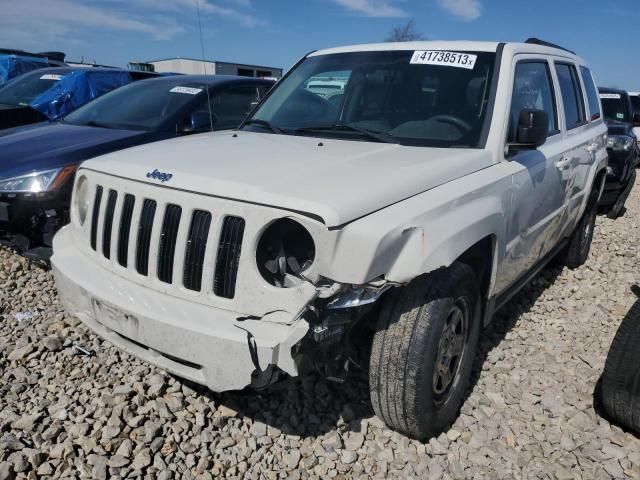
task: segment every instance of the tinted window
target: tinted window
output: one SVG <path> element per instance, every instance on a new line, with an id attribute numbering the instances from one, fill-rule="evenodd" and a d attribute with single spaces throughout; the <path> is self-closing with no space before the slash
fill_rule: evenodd
<path id="1" fill-rule="evenodd" d="M 568 130 L 572 129 L 584 123 L 586 119 L 582 93 L 579 83 L 576 69 L 573 65 L 561 64 L 556 64 L 556 69 L 558 76 L 563 103 L 565 116 L 566 126 Z"/>
<path id="2" fill-rule="evenodd" d="M 522 62 L 517 64 L 514 79 L 514 84 L 511 107 L 511 112 L 509 138 L 509 142 L 515 142 L 518 121 L 520 112 L 524 109 L 532 109 L 545 111 L 548 116 L 548 131 L 551 133 L 557 130 L 557 117 L 552 84 L 548 64 L 545 62 Z"/>
<path id="3" fill-rule="evenodd" d="M 234 87 L 228 88 L 216 94 L 211 97 L 212 110 L 214 117 L 214 130 L 236 128 L 242 121 L 251 108 L 251 103 L 257 100 L 257 89 L 254 85 L 244 87 Z"/>
<path id="4" fill-rule="evenodd" d="M 358 141 L 385 141 L 418 146 L 478 148 L 489 102 L 489 88 L 491 84 L 495 54 L 486 52 L 440 52 L 439 56 L 433 52 L 424 52 L 423 56 L 433 55 L 432 59 L 415 58 L 414 50 L 352 52 L 310 56 L 275 86 L 273 91 L 253 116 L 254 120 L 268 121 L 286 134 L 348 139 Z M 253 123 L 245 128 L 254 129 L 265 128 Z"/>
<path id="5" fill-rule="evenodd" d="M 636 95 L 632 95 L 630 96 L 632 107 L 634 112 L 639 113 L 640 113 L 640 96 Z"/>
<path id="6" fill-rule="evenodd" d="M 601 92 L 600 97 L 604 114 L 604 118 L 609 121 L 626 122 L 630 122 L 630 118 L 628 118 L 628 114 L 627 103 L 625 97 L 619 93 L 607 92 Z"/>
<path id="7" fill-rule="evenodd" d="M 600 103 L 598 93 L 594 83 L 592 75 L 589 69 L 585 67 L 580 67 L 581 72 L 583 81 L 586 91 L 589 108 L 589 112 L 591 119 L 591 121 L 599 119 L 601 116 Z"/>

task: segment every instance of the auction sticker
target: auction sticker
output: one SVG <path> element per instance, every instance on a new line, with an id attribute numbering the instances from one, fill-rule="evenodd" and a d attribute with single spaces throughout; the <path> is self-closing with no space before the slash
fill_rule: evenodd
<path id="1" fill-rule="evenodd" d="M 180 93 L 192 95 L 195 95 L 203 91 L 199 88 L 186 87 L 182 86 L 175 86 L 177 87 L 173 87 L 170 91 L 172 93 Z"/>
<path id="2" fill-rule="evenodd" d="M 415 51 L 410 62 L 412 64 L 437 65 L 442 66 L 449 66 L 468 69 L 473 69 L 478 56 L 476 55 L 457 52 L 441 51 Z"/>
<path id="3" fill-rule="evenodd" d="M 600 95 L 599 93 L 599 98 L 604 99 L 621 99 L 621 95 L 620 94 L 608 93 L 601 93 Z"/>
<path id="4" fill-rule="evenodd" d="M 55 74 L 45 74 L 40 77 L 41 80 L 53 80 L 58 81 L 62 79 L 63 77 L 63 75 Z"/>

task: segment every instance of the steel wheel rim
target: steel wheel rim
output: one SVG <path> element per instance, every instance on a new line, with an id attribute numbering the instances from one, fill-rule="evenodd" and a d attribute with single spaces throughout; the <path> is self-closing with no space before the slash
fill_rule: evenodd
<path id="1" fill-rule="evenodd" d="M 471 320 L 471 315 L 469 303 L 465 298 L 459 298 L 452 305 L 448 313 L 440 336 L 432 384 L 433 391 L 436 404 L 442 405 L 447 401 L 450 393 L 459 380 L 462 361 L 466 354 Z"/>

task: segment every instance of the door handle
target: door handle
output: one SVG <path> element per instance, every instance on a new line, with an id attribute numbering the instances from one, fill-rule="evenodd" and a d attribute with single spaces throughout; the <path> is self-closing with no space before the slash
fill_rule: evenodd
<path id="1" fill-rule="evenodd" d="M 589 145 L 588 145 L 586 149 L 588 153 L 593 153 L 597 151 L 598 145 L 597 143 L 593 143 Z"/>
<path id="2" fill-rule="evenodd" d="M 569 168 L 571 163 L 571 159 L 567 157 L 564 157 L 557 162 L 556 163 L 556 167 L 562 170 L 567 169 Z"/>

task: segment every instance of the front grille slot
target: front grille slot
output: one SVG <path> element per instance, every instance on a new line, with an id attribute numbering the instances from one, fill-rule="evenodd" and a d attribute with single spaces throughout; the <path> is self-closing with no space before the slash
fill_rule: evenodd
<path id="1" fill-rule="evenodd" d="M 141 210 L 140 221 L 138 227 L 136 258 L 136 271 L 140 274 L 146 276 L 148 273 L 149 253 L 152 229 L 157 205 L 155 200 L 145 199 Z"/>
<path id="2" fill-rule="evenodd" d="M 158 279 L 166 283 L 172 283 L 173 277 L 173 267 L 178 230 L 180 222 L 182 209 L 179 205 L 169 204 L 166 207 L 162 226 L 158 254 L 158 260 L 157 269 Z"/>
<path id="3" fill-rule="evenodd" d="M 126 194 L 123 204 L 120 222 L 118 241 L 118 263 L 126 269 L 128 261 L 128 248 L 133 211 L 135 203 L 135 197 L 130 194 Z"/>
<path id="4" fill-rule="evenodd" d="M 211 213 L 200 210 L 195 210 L 192 216 L 188 235 L 183 272 L 183 283 L 185 287 L 191 290 L 197 291 L 201 290 L 205 251 L 212 217 Z"/>
<path id="5" fill-rule="evenodd" d="M 94 201 L 92 215 L 92 222 L 91 227 L 90 240 L 91 248 L 95 251 L 97 247 L 97 233 L 100 211 L 103 188 L 102 186 L 97 186 Z"/>
<path id="6" fill-rule="evenodd" d="M 110 190 L 107 198 L 107 202 L 104 221 L 103 232 L 103 253 L 106 259 L 110 259 L 111 249 L 111 239 L 113 220 L 115 210 L 115 206 L 117 198 L 117 192 L 113 190 Z"/>
<path id="7" fill-rule="evenodd" d="M 231 299 L 234 297 L 237 276 L 240 257 L 245 224 L 245 219 L 238 217 L 228 216 L 224 220 L 219 242 L 217 256 L 213 287 L 214 293 L 218 296 Z"/>

